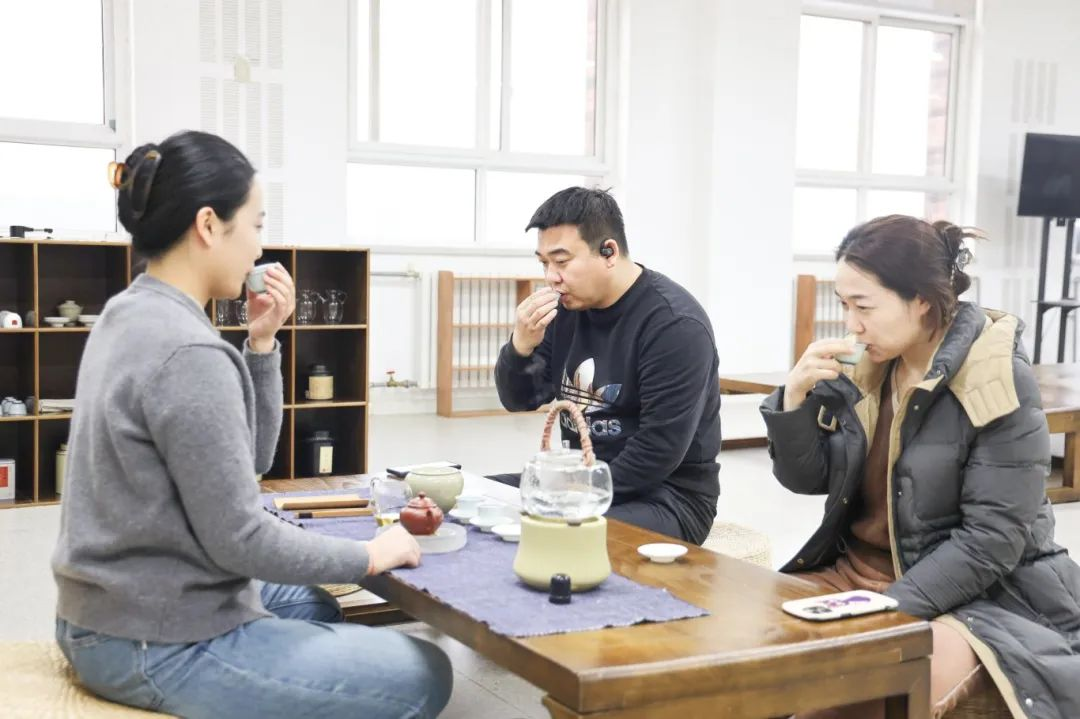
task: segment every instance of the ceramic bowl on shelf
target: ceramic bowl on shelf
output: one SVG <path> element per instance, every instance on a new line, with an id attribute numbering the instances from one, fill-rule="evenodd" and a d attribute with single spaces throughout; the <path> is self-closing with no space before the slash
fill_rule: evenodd
<path id="1" fill-rule="evenodd" d="M 94 323 L 99 319 L 99 315 L 95 314 L 86 314 L 78 316 L 78 322 L 88 327 L 92 327 Z"/>
<path id="2" fill-rule="evenodd" d="M 66 326 L 70 319 L 66 317 L 48 316 L 43 318 L 46 323 L 52 327 L 57 327 L 55 328 Z"/>

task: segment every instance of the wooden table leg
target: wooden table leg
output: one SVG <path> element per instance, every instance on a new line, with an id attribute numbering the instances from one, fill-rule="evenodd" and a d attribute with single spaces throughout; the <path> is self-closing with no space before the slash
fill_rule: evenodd
<path id="1" fill-rule="evenodd" d="M 542 702 L 547 709 L 552 719 L 581 719 L 582 715 L 572 710 L 556 700 L 552 699 L 548 694 L 542 698 Z"/>
<path id="2" fill-rule="evenodd" d="M 1064 434 L 1062 486 L 1047 489 L 1047 495 L 1052 503 L 1059 503 L 1080 501 L 1080 431 L 1080 411 L 1051 411 L 1046 414 L 1050 434 Z"/>
<path id="3" fill-rule="evenodd" d="M 1080 444 L 1077 433 L 1067 433 L 1065 436 L 1065 443 L 1063 457 L 1063 488 L 1069 488 L 1074 495 L 1080 493 L 1080 461 L 1078 461 L 1077 454 L 1080 449 Z"/>
<path id="4" fill-rule="evenodd" d="M 1047 494 L 1052 503 L 1063 503 L 1080 501 L 1080 459 L 1078 459 L 1078 451 L 1080 451 L 1080 443 L 1077 432 L 1068 432 L 1064 434 L 1065 441 L 1063 457 L 1062 486 L 1048 489 Z"/>
<path id="5" fill-rule="evenodd" d="M 909 669 L 913 670 L 911 687 L 908 694 L 890 697 L 886 701 L 886 719 L 930 719 L 930 658 L 917 659 L 905 663 Z"/>

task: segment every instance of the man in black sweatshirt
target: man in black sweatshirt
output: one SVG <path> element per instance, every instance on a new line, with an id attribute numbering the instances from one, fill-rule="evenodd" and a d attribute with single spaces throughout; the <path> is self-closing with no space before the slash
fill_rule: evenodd
<path id="1" fill-rule="evenodd" d="M 495 374 L 500 400 L 509 411 L 531 411 L 555 399 L 571 399 L 582 408 L 597 456 L 611 466 L 615 499 L 606 516 L 698 544 L 705 541 L 714 518 L 719 491 L 717 456 L 721 445 L 717 351 L 710 322 L 703 308 L 686 290 L 668 278 L 630 261 L 620 208 L 605 191 L 573 187 L 556 193 L 538 208 L 526 229 L 539 229 L 537 256 L 544 268 L 547 286 L 525 299 L 518 308 L 514 332 L 498 356 Z M 580 448 L 577 432 L 564 413 L 560 422 L 563 438 Z M 498 480 L 517 485 L 519 475 L 497 475 Z"/>

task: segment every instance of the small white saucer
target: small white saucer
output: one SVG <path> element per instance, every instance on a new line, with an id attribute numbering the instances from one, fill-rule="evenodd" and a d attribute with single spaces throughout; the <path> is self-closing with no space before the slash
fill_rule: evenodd
<path id="1" fill-rule="evenodd" d="M 478 516 L 474 516 L 468 521 L 471 525 L 480 529 L 483 531 L 488 532 L 492 531 L 493 527 L 497 525 L 509 523 L 509 519 L 505 516 L 501 516 L 489 519 L 485 519 Z"/>
<path id="2" fill-rule="evenodd" d="M 521 534 L 521 525 L 518 523 L 501 523 L 492 527 L 491 531 L 505 541 L 510 542 L 519 542 Z"/>
<path id="3" fill-rule="evenodd" d="M 475 516 L 475 512 L 466 512 L 459 508 L 455 507 L 448 512 L 449 517 L 467 524 Z"/>
<path id="4" fill-rule="evenodd" d="M 652 543 L 639 546 L 637 549 L 640 554 L 657 563 L 672 563 L 676 559 L 687 553 L 687 548 L 681 545 L 668 543 Z"/>

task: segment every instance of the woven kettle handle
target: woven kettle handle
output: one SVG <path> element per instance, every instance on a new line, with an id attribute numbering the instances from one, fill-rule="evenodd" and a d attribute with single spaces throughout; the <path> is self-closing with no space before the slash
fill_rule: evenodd
<path id="1" fill-rule="evenodd" d="M 595 461 L 595 456 L 588 427 L 580 409 L 576 404 L 568 400 L 559 400 L 552 404 L 547 415 L 542 437 L 541 446 L 541 451 L 550 451 L 552 429 L 556 419 L 560 412 L 565 411 L 570 414 L 578 429 L 585 467 L 591 467 Z"/>

